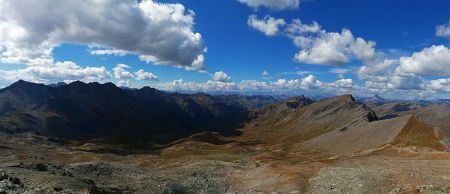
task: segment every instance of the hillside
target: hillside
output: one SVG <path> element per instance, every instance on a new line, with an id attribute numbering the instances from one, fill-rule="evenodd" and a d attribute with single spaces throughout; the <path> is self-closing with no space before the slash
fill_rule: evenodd
<path id="1" fill-rule="evenodd" d="M 372 107 L 375 112 L 383 118 L 393 118 L 406 115 L 412 115 L 422 122 L 431 127 L 436 127 L 443 132 L 446 136 L 450 136 L 450 122 L 447 121 L 450 119 L 450 106 L 446 103 L 441 103 L 441 101 L 436 102 L 438 103 L 420 104 L 412 102 L 394 102 L 382 104 Z M 450 141 L 445 144 L 450 145 Z"/>

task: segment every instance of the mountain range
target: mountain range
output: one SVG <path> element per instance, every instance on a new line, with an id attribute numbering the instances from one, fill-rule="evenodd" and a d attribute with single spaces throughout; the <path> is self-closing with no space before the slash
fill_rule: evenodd
<path id="1" fill-rule="evenodd" d="M 5 131 L 37 132 L 41 134 L 72 139 L 78 139 L 111 138 L 128 136 L 132 138 L 140 139 L 157 143 L 164 143 L 202 131 L 216 131 L 232 135 L 232 130 L 240 127 L 248 118 L 248 110 L 266 105 L 277 101 L 274 97 L 266 96 L 240 96 L 236 95 L 224 96 L 213 96 L 201 93 L 197 94 L 184 94 L 163 92 L 149 87 L 133 90 L 120 88 L 111 83 L 100 84 L 96 83 L 85 83 L 78 81 L 67 84 L 54 85 L 50 86 L 26 82 L 21 80 L 5 88 L 0 91 L 0 128 Z"/>
<path id="2" fill-rule="evenodd" d="M 441 127 L 445 134 L 450 134 L 449 126 L 445 120 L 450 117 L 450 105 L 441 102 L 405 101 L 387 100 L 378 96 L 356 100 L 350 95 L 328 98 L 323 100 L 315 101 L 304 96 L 293 97 L 283 100 L 268 96 L 212 95 L 203 93 L 191 94 L 185 94 L 166 92 L 148 87 L 138 89 L 120 88 L 111 83 L 85 83 L 78 81 L 67 84 L 58 84 L 48 85 L 32 83 L 20 80 L 7 87 L 0 90 L 0 129 L 9 133 L 22 132 L 33 132 L 44 135 L 74 140 L 91 140 L 111 142 L 120 141 L 127 139 L 134 142 L 150 142 L 156 144 L 166 144 L 203 131 L 216 132 L 225 136 L 234 136 L 243 134 L 240 129 L 255 125 L 271 128 L 275 127 L 278 135 L 283 127 L 292 132 L 285 137 L 291 137 L 299 133 L 302 138 L 310 136 L 306 131 L 313 133 L 323 133 L 329 130 L 339 130 L 344 131 L 363 122 L 369 122 L 400 117 L 406 115 L 415 116 L 432 127 Z M 263 133 L 258 130 L 258 136 L 260 140 Z M 301 125 L 301 131 L 294 130 Z"/>
<path id="3" fill-rule="evenodd" d="M 186 94 L 167 92 L 148 87 L 139 89 L 121 88 L 111 83 L 85 83 L 78 81 L 67 84 L 46 85 L 19 81 L 0 90 L 0 170 L 7 173 L 0 182 L 9 181 L 9 185 L 16 185 L 13 193 L 20 193 L 39 185 L 45 193 L 60 192 L 77 193 L 87 191 L 93 193 L 186 193 L 268 192 L 335 193 L 407 193 L 411 188 L 443 193 L 450 184 L 449 173 L 450 149 L 450 105 L 442 101 L 409 101 L 387 100 L 378 96 L 356 99 L 350 94 L 315 100 L 302 96 L 282 98 L 266 96 L 216 95 L 202 93 Z"/>

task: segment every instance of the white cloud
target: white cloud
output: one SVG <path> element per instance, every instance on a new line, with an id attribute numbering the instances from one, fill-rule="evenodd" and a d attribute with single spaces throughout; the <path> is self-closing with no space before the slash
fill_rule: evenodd
<path id="1" fill-rule="evenodd" d="M 394 76 L 390 78 L 390 82 L 394 87 L 394 88 L 402 90 L 420 90 L 424 88 L 424 80 L 419 76 L 413 75 L 410 75 L 406 76 Z"/>
<path id="2" fill-rule="evenodd" d="M 330 86 L 340 88 L 351 88 L 355 86 L 355 85 L 352 79 L 346 78 L 348 79 L 340 79 L 335 81 L 335 82 L 330 84 Z"/>
<path id="3" fill-rule="evenodd" d="M 341 79 L 334 82 L 326 83 L 319 80 L 313 75 L 309 75 L 300 79 L 280 79 L 273 81 L 243 80 L 239 82 L 225 82 L 210 80 L 206 82 L 186 82 L 182 79 L 160 85 L 160 88 L 168 90 L 179 91 L 229 91 L 256 92 L 291 92 L 307 90 L 307 91 L 334 92 L 338 93 L 347 92 L 358 89 L 352 79 Z"/>
<path id="4" fill-rule="evenodd" d="M 446 78 L 448 79 L 444 79 L 430 80 L 428 86 L 427 84 L 427 89 L 433 91 L 439 91 L 450 92 L 450 78 Z"/>
<path id="5" fill-rule="evenodd" d="M 332 68 L 331 70 L 330 68 L 330 73 L 339 74 L 345 74 L 351 71 L 349 70 L 351 69 L 339 68 Z"/>
<path id="6" fill-rule="evenodd" d="M 392 60 L 386 59 L 381 62 L 362 66 L 358 71 L 358 76 L 362 79 L 366 80 L 366 88 L 371 90 L 392 91 L 397 89 L 400 90 L 421 90 L 425 88 L 425 80 L 421 77 L 413 73 L 399 73 L 394 69 L 398 69 L 398 65 L 397 60 Z"/>
<path id="7" fill-rule="evenodd" d="M 124 50 L 112 49 L 95 49 L 97 50 L 92 50 L 91 49 L 90 54 L 95 55 L 109 55 L 120 56 L 124 56 L 128 54 L 130 54 L 131 53 Z"/>
<path id="8" fill-rule="evenodd" d="M 449 22 L 447 24 L 441 25 L 436 26 L 436 36 L 440 37 L 449 38 L 450 38 L 450 19 Z"/>
<path id="9" fill-rule="evenodd" d="M 54 83 L 63 81 L 68 82 L 76 80 L 80 80 L 88 82 L 99 81 L 110 79 L 111 77 L 110 73 L 106 69 L 105 67 L 87 67 L 83 68 L 73 62 L 69 61 L 65 61 L 63 62 L 57 62 L 51 66 L 43 65 L 37 65 L 29 66 L 23 69 L 4 71 L 6 70 L 0 70 L 0 80 L 15 81 L 21 79 L 28 81 L 39 83 Z"/>
<path id="10" fill-rule="evenodd" d="M 247 24 L 251 27 L 263 33 L 267 36 L 272 36 L 276 35 L 279 31 L 279 28 L 287 24 L 286 23 L 283 19 L 278 19 L 268 16 L 266 16 L 262 19 L 258 19 L 256 15 L 250 15 L 247 21 Z"/>
<path id="11" fill-rule="evenodd" d="M 222 71 L 218 71 L 220 72 L 215 72 L 213 76 L 212 75 L 212 80 L 218 82 L 229 82 L 231 81 L 231 77 L 224 72 Z"/>
<path id="12" fill-rule="evenodd" d="M 261 75 L 266 77 L 270 75 L 270 73 L 266 70 L 264 70 Z"/>
<path id="13" fill-rule="evenodd" d="M 295 19 L 287 26 L 286 31 L 289 34 L 287 35 L 294 36 L 299 35 L 307 33 L 318 33 L 322 31 L 322 27 L 316 22 L 315 21 L 311 24 L 303 24 L 300 19 Z"/>
<path id="14" fill-rule="evenodd" d="M 251 15 L 248 20 L 248 24 L 261 31 L 267 35 L 272 36 L 283 30 L 283 36 L 284 35 L 292 39 L 295 45 L 300 49 L 293 58 L 297 61 L 308 64 L 328 65 L 337 66 L 343 65 L 350 62 L 352 59 L 356 59 L 366 62 L 374 61 L 377 57 L 377 54 L 375 50 L 376 43 L 372 41 L 367 41 L 360 37 L 355 37 L 349 29 L 342 29 L 341 33 L 335 32 L 328 32 L 325 30 L 315 21 L 310 24 L 301 23 L 303 22 L 298 19 L 294 19 L 288 24 L 282 19 L 277 19 L 266 16 L 263 20 L 258 20 L 255 15 Z"/>
<path id="15" fill-rule="evenodd" d="M 375 48 L 374 50 L 375 43 L 371 41 L 366 41 L 363 39 L 358 37 L 354 37 L 350 30 L 343 29 L 341 33 L 329 32 L 322 31 L 316 34 L 316 36 L 302 35 L 293 36 L 293 41 L 300 50 L 294 57 L 297 61 L 309 64 L 329 65 L 338 66 L 343 65 L 349 62 L 353 57 L 362 60 L 369 60 L 375 56 Z"/>
<path id="16" fill-rule="evenodd" d="M 144 80 L 157 81 L 160 79 L 157 76 L 150 72 L 146 72 L 142 69 L 141 69 L 136 72 L 135 73 L 136 79 L 139 80 Z"/>
<path id="17" fill-rule="evenodd" d="M 286 72 L 286 74 L 291 74 L 304 76 L 305 75 L 314 73 L 311 71 L 296 71 L 294 72 Z"/>
<path id="18" fill-rule="evenodd" d="M 380 88 L 387 89 L 396 87 L 407 88 L 418 88 L 405 84 L 413 78 L 406 79 L 409 75 L 403 75 L 399 78 L 393 78 L 395 69 L 398 64 L 398 60 L 386 58 L 383 52 L 377 52 L 375 49 L 376 43 L 372 41 L 368 41 L 360 37 L 355 37 L 349 29 L 342 29 L 341 33 L 333 32 L 328 32 L 324 29 L 316 22 L 309 24 L 302 23 L 300 19 L 294 19 L 284 30 L 286 36 L 292 39 L 295 45 L 300 49 L 294 58 L 296 61 L 309 64 L 340 66 L 350 62 L 352 60 L 359 60 L 364 64 L 357 70 L 357 74 L 360 79 L 367 80 L 366 85 L 369 89 Z M 345 79 L 344 74 L 348 73 L 350 69 L 338 68 L 331 68 L 330 73 L 338 74 L 339 80 L 333 83 L 324 84 L 329 87 L 352 88 L 357 88 L 352 79 Z M 395 85 L 389 82 L 395 79 Z"/>
<path id="19" fill-rule="evenodd" d="M 334 68 L 329 72 L 338 74 L 341 79 L 331 83 L 315 82 L 315 76 L 308 76 L 300 80 L 289 80 L 281 79 L 276 82 L 267 84 L 270 86 L 275 86 L 288 88 L 292 85 L 296 85 L 300 88 L 314 88 L 329 89 L 336 86 L 338 91 L 346 90 L 347 91 L 356 89 L 360 92 L 367 91 L 384 91 L 388 92 L 401 91 L 423 91 L 427 89 L 433 91 L 446 91 L 447 87 L 447 80 L 443 79 L 427 81 L 420 76 L 450 76 L 450 50 L 446 47 L 442 45 L 426 48 L 419 52 L 413 53 L 412 56 L 396 56 L 393 58 L 388 58 L 384 52 L 375 50 L 376 43 L 372 41 L 368 41 L 360 37 L 355 37 L 349 29 L 343 29 L 341 33 L 331 32 L 327 32 L 316 22 L 309 24 L 305 24 L 296 18 L 290 24 L 277 27 L 277 32 L 282 30 L 286 36 L 292 39 L 294 43 L 300 50 L 294 57 L 298 62 L 310 64 L 329 65 L 339 66 L 348 63 L 352 60 L 359 60 L 364 64 L 358 69 L 357 74 L 360 79 L 366 80 L 365 86 L 360 88 L 350 79 L 344 79 L 344 75 L 347 71 L 341 68 Z M 448 25 L 441 25 L 436 28 L 436 35 L 445 37 L 450 34 L 450 20 Z"/>
<path id="20" fill-rule="evenodd" d="M 269 85 L 267 82 L 263 82 L 255 80 L 243 80 L 237 84 L 237 88 L 242 91 L 263 91 L 268 90 L 270 91 Z"/>
<path id="21" fill-rule="evenodd" d="M 208 81 L 203 83 L 189 82 L 185 82 L 184 80 L 180 79 L 179 80 L 175 80 L 169 84 L 166 88 L 166 89 L 171 90 L 178 90 L 197 91 L 195 92 L 202 91 L 226 91 L 235 90 L 236 88 L 236 84 L 232 82 L 225 82 L 208 80 Z"/>
<path id="22" fill-rule="evenodd" d="M 315 89 L 320 87 L 321 85 L 322 87 L 322 82 L 316 79 L 316 77 L 312 75 L 308 75 L 308 76 L 302 79 L 301 82 L 301 88 L 308 89 Z"/>
<path id="23" fill-rule="evenodd" d="M 379 58 L 372 60 L 374 61 L 369 61 L 358 69 L 357 73 L 359 78 L 361 79 L 368 80 L 376 82 L 385 81 L 389 79 L 389 78 L 393 73 L 398 63 L 398 60 L 390 59 L 385 59 L 382 57 L 377 57 Z"/>
<path id="24" fill-rule="evenodd" d="M 442 45 L 426 48 L 419 52 L 413 53 L 412 56 L 396 56 L 393 58 L 387 58 L 385 53 L 375 50 L 376 43 L 372 41 L 367 41 L 362 38 L 353 36 L 350 30 L 343 29 L 341 33 L 331 32 L 327 32 L 316 22 L 309 24 L 304 24 L 300 20 L 296 19 L 289 24 L 278 27 L 277 30 L 281 31 L 281 27 L 288 26 L 283 29 L 286 36 L 292 39 L 294 43 L 300 50 L 294 57 L 299 62 L 310 64 L 329 65 L 339 66 L 348 63 L 352 60 L 359 60 L 364 64 L 358 69 L 357 74 L 360 79 L 366 80 L 365 87 L 359 87 L 350 79 L 344 79 L 344 74 L 349 71 L 341 68 L 334 68 L 329 72 L 338 74 L 341 79 L 331 83 L 324 83 L 316 80 L 314 76 L 308 76 L 300 80 L 289 80 L 281 79 L 273 83 L 268 83 L 268 87 L 287 88 L 293 88 L 290 86 L 295 85 L 299 88 L 317 88 L 330 90 L 333 87 L 337 87 L 337 91 L 347 90 L 346 91 L 356 90 L 360 92 L 369 91 L 383 91 L 387 92 L 404 91 L 422 91 L 426 90 L 433 91 L 447 91 L 448 79 L 442 79 L 427 81 L 420 76 L 450 76 L 450 50 L 446 47 Z M 447 36 L 447 31 L 450 25 L 450 20 L 448 25 L 441 25 L 436 28 L 438 36 Z"/>
<path id="25" fill-rule="evenodd" d="M 52 61 L 51 53 L 54 48 L 64 43 L 80 44 L 105 48 L 109 48 L 110 52 L 105 50 L 94 52 L 98 54 L 115 53 L 111 51 L 120 50 L 135 53 L 150 62 L 159 64 L 170 65 L 192 69 L 203 69 L 203 55 L 206 50 L 201 34 L 194 31 L 194 13 L 190 10 L 186 10 L 184 6 L 180 4 L 158 3 L 151 0 L 144 0 L 139 4 L 134 1 L 113 0 L 107 1 L 90 0 L 78 1 L 43 0 L 30 0 L 25 3 L 17 1 L 10 1 L 2 0 L 0 4 L 0 47 L 3 48 L 0 57 L 1 63 L 22 63 L 31 65 L 43 60 Z"/>
<path id="26" fill-rule="evenodd" d="M 300 0 L 237 0 L 240 2 L 245 4 L 250 7 L 255 9 L 259 7 L 265 7 L 273 10 L 277 10 L 294 9 L 298 8 L 300 3 Z"/>
<path id="27" fill-rule="evenodd" d="M 355 56 L 356 56 L 356 58 L 364 61 L 371 60 L 375 57 L 376 53 L 375 51 L 375 47 L 376 43 L 372 41 L 367 41 L 362 38 L 358 37 L 353 39 L 352 40 L 350 43 L 348 43 L 349 54 L 350 53 Z M 351 32 L 348 29 L 348 34 L 349 32 L 351 36 Z"/>
<path id="28" fill-rule="evenodd" d="M 380 91 L 392 91 L 396 88 L 390 83 L 383 82 L 371 81 L 366 81 L 364 86 L 366 90 L 371 91 L 379 92 Z"/>
<path id="29" fill-rule="evenodd" d="M 434 45 L 430 47 L 422 50 L 423 51 L 413 53 L 413 55 L 409 57 L 401 57 L 399 61 L 399 65 L 395 72 L 400 73 L 398 74 L 412 73 L 420 75 L 427 75 L 446 76 L 450 76 L 450 50 L 446 47 L 442 45 L 436 46 Z"/>
<path id="30" fill-rule="evenodd" d="M 114 76 L 115 78 L 120 79 L 126 79 L 134 77 L 134 75 L 130 72 L 128 70 L 130 67 L 128 65 L 124 64 L 118 64 L 113 68 Z"/>
<path id="31" fill-rule="evenodd" d="M 116 85 L 120 87 L 122 86 L 129 87 L 130 85 L 130 84 L 129 80 L 118 80 Z"/>
<path id="32" fill-rule="evenodd" d="M 367 80 L 365 87 L 369 90 L 391 91 L 398 90 L 404 91 L 408 90 L 425 91 L 423 90 L 438 91 L 445 91 L 446 85 L 445 79 L 442 79 L 427 81 L 421 76 L 450 76 L 450 50 L 446 47 L 442 45 L 436 46 L 434 45 L 428 48 L 425 48 L 421 51 L 413 53 L 411 56 L 407 56 L 399 57 L 399 59 L 387 59 L 382 55 L 378 55 L 372 60 L 367 61 L 358 71 L 358 77 L 361 79 Z"/>

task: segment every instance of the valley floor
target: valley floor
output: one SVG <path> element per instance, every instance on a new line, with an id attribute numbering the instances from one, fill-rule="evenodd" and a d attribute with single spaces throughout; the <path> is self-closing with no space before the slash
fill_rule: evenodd
<path id="1" fill-rule="evenodd" d="M 3 133 L 0 137 L 0 193 L 168 193 L 270 193 L 274 192 L 287 193 L 450 193 L 450 153 L 443 151 L 421 150 L 422 148 L 409 147 L 400 149 L 392 146 L 359 155 L 335 157 L 324 159 L 312 159 L 297 153 L 291 153 L 253 142 L 233 141 L 218 143 L 208 143 L 188 139 L 154 152 L 140 152 L 128 153 L 124 150 L 91 143 L 82 145 L 74 143 L 63 144 L 48 138 L 27 134 L 12 136 Z"/>

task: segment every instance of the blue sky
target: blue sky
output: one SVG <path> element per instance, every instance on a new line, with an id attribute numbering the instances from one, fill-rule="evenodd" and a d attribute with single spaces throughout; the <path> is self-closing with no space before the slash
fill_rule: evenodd
<path id="1" fill-rule="evenodd" d="M 30 1 L 29 6 L 5 0 L 0 11 L 0 29 L 4 35 L 0 37 L 0 81 L 0 86 L 5 86 L 19 79 L 47 83 L 61 81 L 69 82 L 75 80 L 109 82 L 132 87 L 150 86 L 165 90 L 247 93 L 290 94 L 328 93 L 332 94 L 353 93 L 361 96 L 379 94 L 386 97 L 399 98 L 450 98 L 450 2 L 445 0 L 424 1 L 420 0 L 401 1 L 381 0 L 366 1 L 346 0 L 225 0 L 221 1 L 193 0 L 163 0 L 157 1 L 145 0 L 141 2 L 112 0 L 106 3 L 94 0 L 59 2 L 54 0 Z M 122 54 L 91 54 L 96 50 L 121 50 Z M 59 12 L 46 10 L 50 5 L 67 11 Z M 299 45 L 295 40 L 307 40 L 307 44 Z M 152 56 L 150 60 L 144 60 L 138 56 Z M 293 25 L 302 30 L 288 31 Z M 31 15 L 26 11 L 32 8 L 36 9 Z M 88 2 L 90 7 L 91 12 L 85 12 Z M 315 22 L 320 28 L 311 30 Z M 204 60 L 194 63 L 199 56 Z M 142 76 L 138 76 L 137 70 L 141 70 Z M 302 22 L 295 25 L 294 19 Z M 278 25 L 270 26 L 275 21 Z"/>

